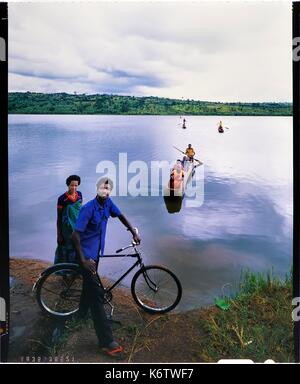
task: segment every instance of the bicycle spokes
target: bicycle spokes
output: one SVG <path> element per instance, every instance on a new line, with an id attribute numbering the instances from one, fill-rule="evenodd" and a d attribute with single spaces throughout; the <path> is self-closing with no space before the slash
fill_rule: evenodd
<path id="1" fill-rule="evenodd" d="M 66 315 L 71 314 L 78 310 L 83 281 L 82 276 L 75 271 L 66 269 L 50 274 L 42 285 L 40 293 L 40 299 L 42 304 L 51 314 L 58 315 Z"/>
<path id="2" fill-rule="evenodd" d="M 145 270 L 143 273 L 145 280 L 145 281 L 149 288 L 150 289 L 155 292 L 159 291 L 158 290 L 158 286 L 154 283 L 156 282 L 153 282 Z"/>
<path id="3" fill-rule="evenodd" d="M 155 313 L 161 313 L 166 312 L 174 308 L 178 303 L 181 297 L 182 288 L 178 279 L 173 273 L 164 267 L 156 266 L 146 266 L 146 267 L 137 272 L 133 279 L 132 286 L 132 293 L 137 304 L 147 311 Z"/>

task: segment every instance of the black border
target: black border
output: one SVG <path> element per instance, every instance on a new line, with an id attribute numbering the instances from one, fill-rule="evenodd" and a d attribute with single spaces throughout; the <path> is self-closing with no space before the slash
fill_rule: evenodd
<path id="1" fill-rule="evenodd" d="M 0 239 L 0 296 L 6 300 L 6 322 L 1 322 L 2 331 L 4 330 L 3 335 L 0 339 L 0 361 L 7 361 L 8 351 L 8 343 L 9 339 L 8 334 L 4 334 L 8 332 L 9 316 L 9 248 L 8 201 L 8 7 L 7 3 L 0 3 L 0 37 L 4 39 L 6 43 L 6 61 L 0 61 L 0 146 L 1 159 L 0 164 L 2 202 L 0 205 L 0 220 L 1 224 Z"/>
<path id="2" fill-rule="evenodd" d="M 0 1 L 0 37 L 5 39 L 6 45 L 6 61 L 0 61 L 0 145 L 1 160 L 0 164 L 1 180 L 2 202 L 0 205 L 0 221 L 1 225 L 0 238 L 0 297 L 4 297 L 6 301 L 7 323 L 1 323 L 1 328 L 8 332 L 9 316 L 9 240 L 8 183 L 8 4 Z M 300 61 L 293 60 L 293 67 L 293 155 L 294 163 L 293 174 L 294 180 L 293 185 L 294 201 L 293 236 L 294 240 L 293 247 L 293 297 L 300 297 L 300 222 L 300 202 L 299 198 L 300 194 L 300 132 Z M 300 2 L 293 2 L 293 38 L 300 37 Z M 295 361 L 300 363 L 300 321 L 295 321 L 294 333 Z M 7 335 L 0 338 L 0 362 L 7 362 L 9 338 Z"/>
<path id="3" fill-rule="evenodd" d="M 300 194 L 300 121 L 300 61 L 293 60 L 293 152 L 294 165 L 293 172 L 294 211 L 293 220 L 294 225 L 293 228 L 293 292 L 293 297 L 300 297 L 300 284 L 299 277 L 300 267 L 299 263 L 300 257 L 300 240 L 299 236 L 300 232 L 300 202 L 299 198 Z M 300 2 L 293 2 L 293 39 L 300 36 Z M 300 363 L 300 321 L 295 321 L 294 332 L 295 361 Z"/>

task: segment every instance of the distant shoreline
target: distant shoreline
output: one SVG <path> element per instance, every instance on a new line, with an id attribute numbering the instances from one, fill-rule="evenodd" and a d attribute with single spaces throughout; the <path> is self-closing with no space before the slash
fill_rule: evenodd
<path id="1" fill-rule="evenodd" d="M 161 116 L 175 116 L 173 117 L 180 116 L 180 115 L 167 114 L 163 115 L 147 114 L 106 114 L 108 113 L 98 114 L 94 113 L 92 114 L 84 113 L 86 114 L 72 113 L 25 113 L 21 112 L 19 113 L 8 113 L 9 116 L 31 115 L 42 116 L 42 115 L 49 116 L 60 116 L 58 115 L 65 116 L 131 116 L 135 117 L 138 116 L 142 117 Z M 192 117 L 218 116 L 225 117 L 293 117 L 293 114 L 289 115 L 217 115 L 213 114 L 215 115 L 184 115 L 185 118 Z"/>
<path id="2" fill-rule="evenodd" d="M 125 96 L 101 94 L 89 95 L 81 94 L 53 93 L 49 94 L 26 92 L 12 92 L 8 94 L 8 114 L 65 115 L 112 115 L 153 116 L 264 116 L 293 116 L 293 108 L 292 103 L 272 103 L 268 102 L 262 103 L 227 103 L 192 100 L 184 100 L 154 97 L 143 97 Z"/>

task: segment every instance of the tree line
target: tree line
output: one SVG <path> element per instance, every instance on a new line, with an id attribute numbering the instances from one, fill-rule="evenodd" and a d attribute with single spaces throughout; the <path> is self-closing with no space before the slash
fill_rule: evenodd
<path id="1" fill-rule="evenodd" d="M 141 97 L 101 94 L 87 95 L 83 94 L 53 93 L 13 92 L 8 94 L 8 112 L 11 114 L 107 114 L 130 115 L 235 115 L 240 116 L 244 115 L 267 116 L 292 116 L 292 103 L 230 103 L 212 102 L 189 99 L 185 100 L 155 97 Z"/>

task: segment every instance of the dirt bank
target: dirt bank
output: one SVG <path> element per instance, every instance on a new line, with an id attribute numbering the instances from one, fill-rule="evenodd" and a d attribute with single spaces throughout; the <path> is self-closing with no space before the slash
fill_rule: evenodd
<path id="1" fill-rule="evenodd" d="M 40 357 L 46 360 L 51 355 L 53 360 L 70 360 L 78 362 L 107 362 L 115 360 L 102 355 L 97 346 L 97 341 L 91 319 L 81 323 L 75 323 L 71 321 L 66 324 L 66 332 L 62 337 L 63 341 L 59 347 L 47 345 L 46 339 L 50 336 L 46 331 L 53 327 L 53 321 L 42 314 L 32 293 L 32 286 L 38 277 L 41 271 L 50 265 L 42 261 L 16 259 L 12 258 L 10 265 L 10 275 L 14 277 L 14 285 L 11 290 L 11 321 L 10 325 L 11 333 L 9 361 L 16 361 L 26 360 L 35 361 Z M 197 348 L 197 340 L 202 336 L 198 326 L 199 316 L 204 316 L 204 312 L 199 311 L 180 314 L 158 315 L 150 315 L 139 309 L 133 301 L 130 292 L 123 288 L 115 290 L 113 301 L 115 308 L 112 326 L 116 338 L 121 341 L 125 348 L 125 362 L 169 362 L 178 361 L 182 362 L 201 361 L 202 359 Z M 38 356 L 47 351 L 48 356 Z"/>
<path id="2" fill-rule="evenodd" d="M 221 358 L 242 358 L 251 358 L 258 361 L 255 357 L 259 355 L 259 361 L 270 359 L 277 361 L 292 361 L 292 326 L 289 313 L 284 308 L 291 303 L 289 289 L 275 287 L 276 303 L 282 300 L 281 304 L 274 306 L 272 299 L 273 291 L 259 292 L 251 295 L 243 301 L 232 301 L 230 310 L 225 312 L 213 306 L 205 309 L 200 309 L 178 314 L 150 315 L 137 307 L 128 290 L 124 288 L 116 289 L 113 298 L 115 308 L 112 326 L 115 338 L 120 340 L 125 349 L 124 362 L 192 362 L 215 361 Z M 91 319 L 80 323 L 73 320 L 67 321 L 60 337 L 53 343 L 53 331 L 57 325 L 53 320 L 42 314 L 32 293 L 32 286 L 42 270 L 50 265 L 39 260 L 17 259 L 12 258 L 10 268 L 10 275 L 15 278 L 11 293 L 10 350 L 9 361 L 112 362 L 116 359 L 104 356 L 98 348 L 96 338 Z M 268 350 L 268 340 L 274 340 L 275 345 L 270 345 Z M 259 328 L 260 332 L 255 336 L 254 331 Z M 281 345 L 276 344 L 277 336 Z M 268 311 L 261 311 L 265 307 Z M 249 330 L 246 328 L 249 321 Z"/>

